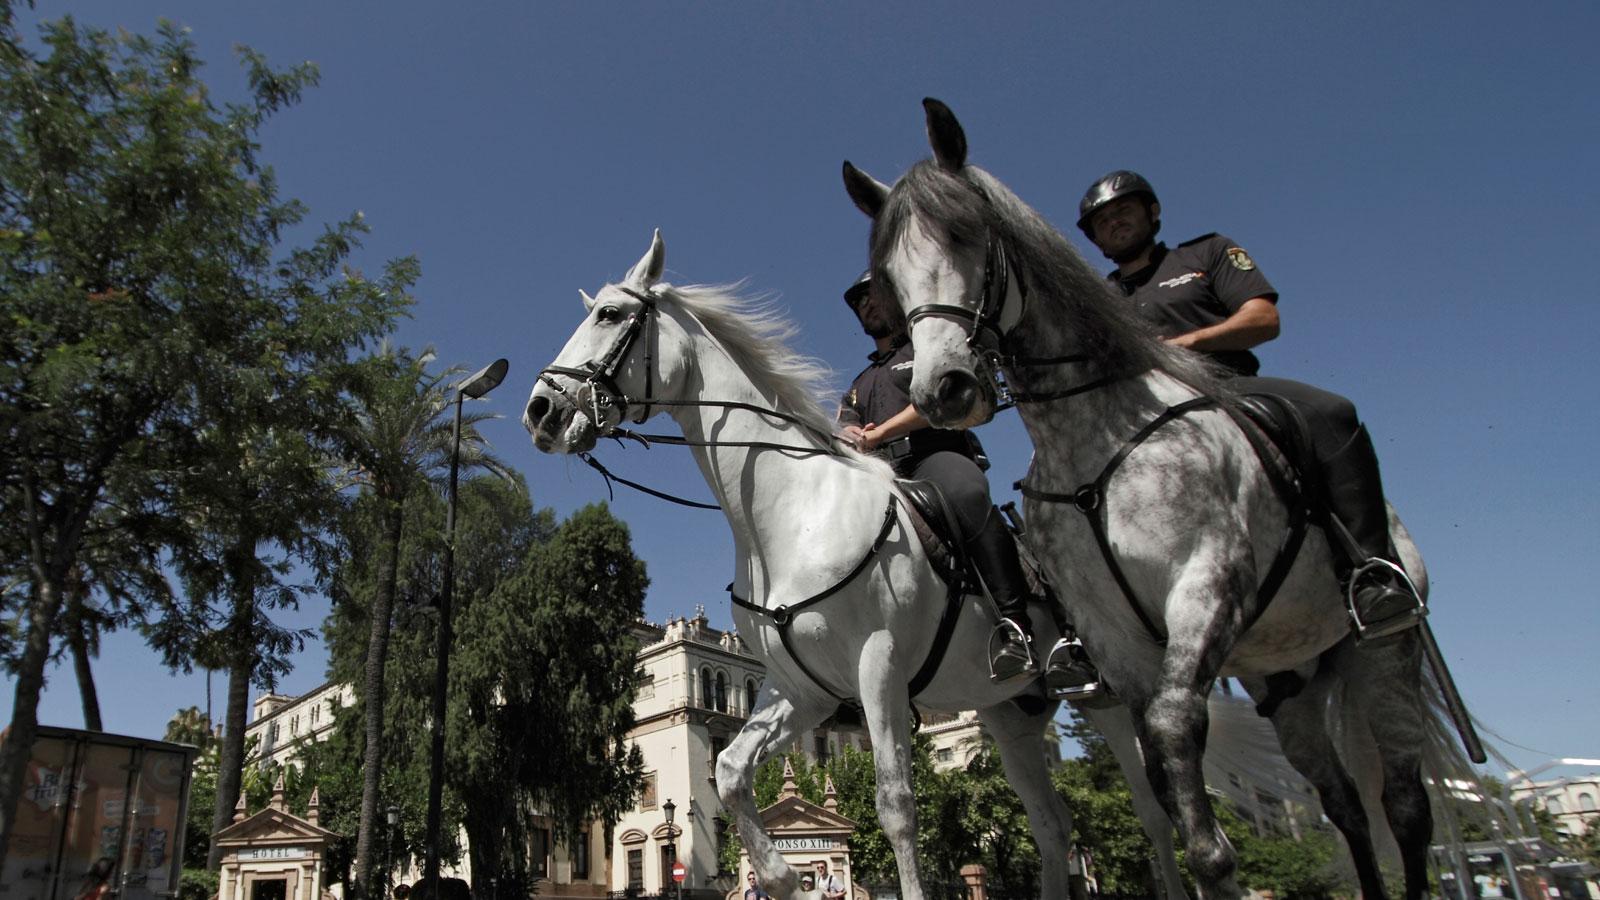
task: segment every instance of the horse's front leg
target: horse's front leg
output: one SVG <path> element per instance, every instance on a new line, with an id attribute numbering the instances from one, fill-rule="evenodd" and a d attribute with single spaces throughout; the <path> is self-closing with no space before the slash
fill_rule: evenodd
<path id="1" fill-rule="evenodd" d="M 1014 703 L 1008 701 L 979 711 L 980 719 L 996 742 L 1008 781 L 1023 802 L 1041 858 L 1041 896 L 1047 900 L 1071 896 L 1068 852 L 1072 836 L 1072 814 L 1051 781 L 1043 737 L 1043 730 L 1051 724 L 1057 705 L 1051 703 L 1043 713 L 1031 716 L 1026 714 Z"/>
<path id="2" fill-rule="evenodd" d="M 913 789 L 911 749 L 911 708 L 903 662 L 896 660 L 894 638 L 887 630 L 876 632 L 867 638 L 859 664 L 859 681 L 866 722 L 872 742 L 877 785 L 877 809 L 880 825 L 895 854 L 903 900 L 925 900 L 916 845 L 916 813 Z"/>
<path id="3" fill-rule="evenodd" d="M 717 758 L 716 775 L 718 793 L 724 808 L 733 811 L 737 828 L 761 885 L 777 900 L 787 900 L 798 895 L 798 875 L 784 860 L 762 827 L 753 791 L 753 780 L 755 769 L 777 749 L 789 745 L 798 733 L 813 728 L 831 712 L 831 700 L 825 697 L 796 702 L 789 694 L 797 693 L 778 686 L 770 675 L 762 683 L 754 711 L 736 737 Z"/>
<path id="4" fill-rule="evenodd" d="M 1173 824 L 1147 777 L 1144 758 L 1139 748 L 1134 718 L 1129 709 L 1122 704 L 1089 706 L 1075 704 L 1076 709 L 1106 740 L 1130 788 L 1133 806 L 1154 849 L 1166 900 L 1189 900 L 1177 861 L 1173 839 Z"/>
<path id="5" fill-rule="evenodd" d="M 1242 602 L 1254 588 L 1253 570 L 1243 559 L 1233 558 L 1223 549 L 1201 546 L 1196 560 L 1182 570 L 1166 601 L 1168 642 L 1156 687 L 1148 698 L 1127 699 L 1138 714 L 1147 772 L 1157 795 L 1163 799 L 1184 843 L 1186 858 L 1202 898 L 1238 898 L 1241 894 L 1235 878 L 1236 854 L 1216 819 L 1205 787 L 1202 760 L 1209 719 L 1207 697 L 1218 672 L 1242 629 Z"/>

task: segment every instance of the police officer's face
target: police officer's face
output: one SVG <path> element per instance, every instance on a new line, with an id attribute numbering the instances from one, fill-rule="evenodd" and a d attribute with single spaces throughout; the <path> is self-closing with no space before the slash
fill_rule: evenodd
<path id="1" fill-rule="evenodd" d="M 1108 258 L 1120 263 L 1131 254 L 1135 254 L 1152 240 L 1154 216 L 1159 216 L 1159 205 L 1147 206 L 1144 196 L 1130 195 L 1113 200 L 1095 212 L 1089 222 L 1094 242 Z"/>
<path id="2" fill-rule="evenodd" d="M 875 339 L 887 337 L 895 333 L 901 326 L 901 314 L 884 292 L 872 286 L 864 298 L 853 307 L 864 330 L 869 336 Z"/>

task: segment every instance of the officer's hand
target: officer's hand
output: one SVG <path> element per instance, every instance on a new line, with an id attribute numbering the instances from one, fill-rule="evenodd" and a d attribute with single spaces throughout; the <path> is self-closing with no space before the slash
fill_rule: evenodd
<path id="1" fill-rule="evenodd" d="M 875 451 L 881 445 L 884 440 L 883 430 L 875 423 L 869 423 L 864 430 L 861 440 L 860 449 L 865 452 Z"/>
<path id="2" fill-rule="evenodd" d="M 864 429 L 856 425 L 847 425 L 839 432 L 839 436 L 843 441 L 859 451 L 863 451 Z"/>

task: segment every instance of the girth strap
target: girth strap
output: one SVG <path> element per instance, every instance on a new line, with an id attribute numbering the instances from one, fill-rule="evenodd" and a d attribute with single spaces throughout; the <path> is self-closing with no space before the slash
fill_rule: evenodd
<path id="1" fill-rule="evenodd" d="M 1264 436 L 1258 427 L 1229 405 L 1209 396 L 1199 396 L 1167 408 L 1143 427 L 1116 452 L 1095 480 L 1068 494 L 1039 491 L 1018 480 L 1014 485 L 1025 497 L 1042 502 L 1070 503 L 1088 518 L 1103 559 L 1132 611 L 1155 643 L 1165 645 L 1167 640 L 1139 603 L 1136 594 L 1116 558 L 1107 534 L 1106 489 L 1111 478 L 1126 458 L 1139 446 L 1164 425 L 1195 410 L 1218 407 L 1230 417 L 1246 438 L 1289 511 L 1288 529 L 1272 564 L 1258 589 L 1258 611 L 1263 610 L 1285 580 L 1303 542 L 1309 514 L 1303 491 L 1295 478 L 1275 465 Z"/>
<path id="2" fill-rule="evenodd" d="M 768 609 L 739 596 L 730 582 L 727 588 L 731 600 L 735 605 L 771 619 L 778 632 L 783 647 L 803 674 L 837 702 L 846 706 L 860 708 L 855 699 L 842 696 L 830 688 L 806 663 L 794 643 L 790 626 L 796 613 L 834 595 L 860 575 L 880 552 L 898 518 L 896 507 L 900 500 L 897 494 L 891 493 L 883 524 L 867 552 L 850 572 L 829 588 L 795 603 Z M 910 696 L 914 697 L 931 682 L 951 638 L 961 607 L 959 590 L 950 590 L 946 607 L 928 655 L 908 686 Z"/>

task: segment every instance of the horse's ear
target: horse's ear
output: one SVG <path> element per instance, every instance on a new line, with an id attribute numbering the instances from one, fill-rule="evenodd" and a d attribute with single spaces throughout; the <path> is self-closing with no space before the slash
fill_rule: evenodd
<path id="1" fill-rule="evenodd" d="M 967 153 L 967 143 L 962 127 L 948 106 L 935 98 L 925 98 L 923 104 L 925 108 L 928 137 L 936 159 L 940 166 L 947 171 L 957 171 L 965 165 Z"/>
<path id="2" fill-rule="evenodd" d="M 843 164 L 843 178 L 848 193 L 856 206 L 869 217 L 875 219 L 884 206 L 890 188 L 854 166 L 846 160 Z"/>
<path id="3" fill-rule="evenodd" d="M 580 289 L 579 292 L 586 310 L 592 310 L 596 302 L 596 299 L 587 294 L 584 290 Z"/>
<path id="4" fill-rule="evenodd" d="M 643 290 L 647 290 L 658 282 L 663 272 L 665 255 L 664 246 L 659 229 L 655 229 L 650 248 L 639 261 L 626 275 L 623 282 L 634 285 Z"/>

